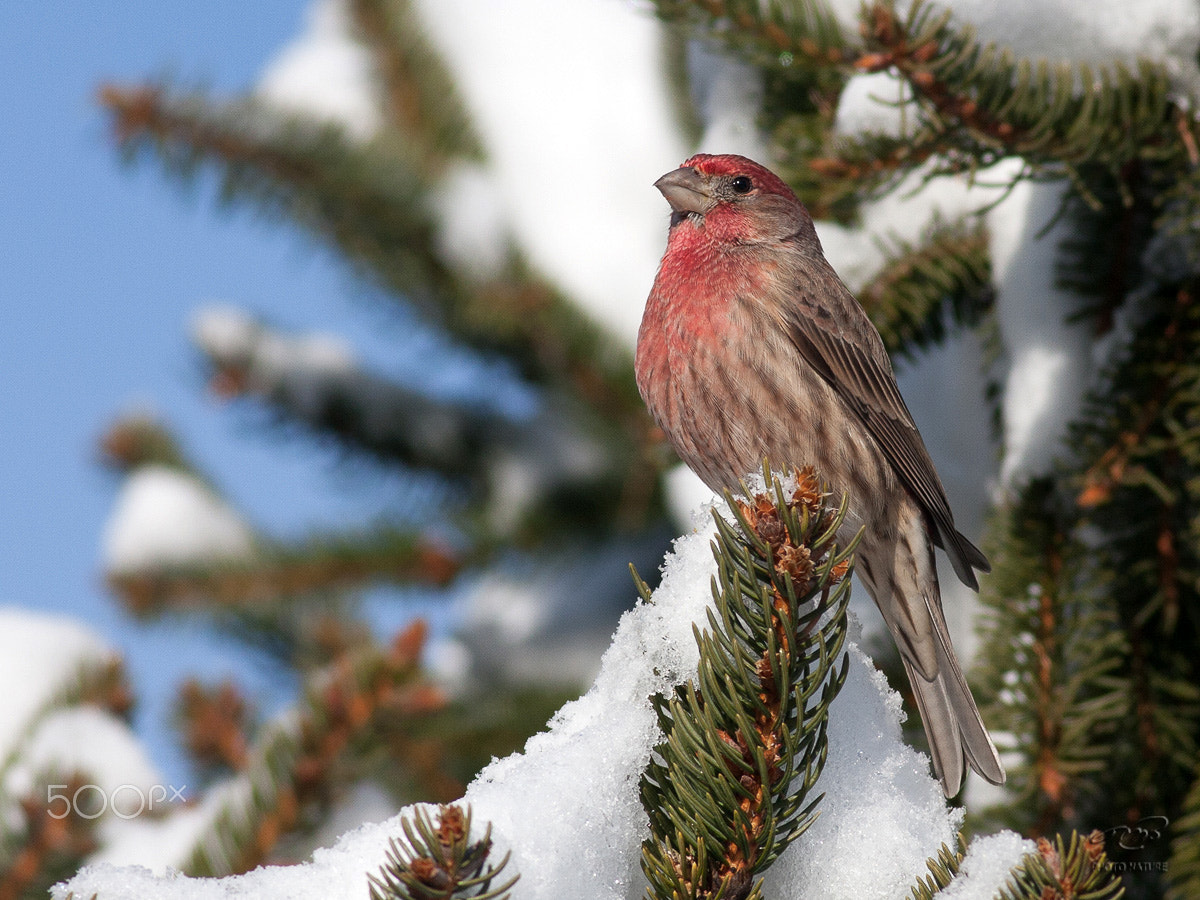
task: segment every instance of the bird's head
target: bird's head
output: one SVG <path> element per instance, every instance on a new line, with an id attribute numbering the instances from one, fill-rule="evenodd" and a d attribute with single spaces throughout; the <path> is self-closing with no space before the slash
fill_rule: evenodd
<path id="1" fill-rule="evenodd" d="M 655 183 L 672 208 L 671 231 L 684 227 L 703 230 L 709 239 L 737 243 L 759 243 L 815 234 L 809 214 L 790 188 L 776 175 L 756 162 L 738 155 L 697 154 L 689 159 L 679 168 L 662 176 Z"/>

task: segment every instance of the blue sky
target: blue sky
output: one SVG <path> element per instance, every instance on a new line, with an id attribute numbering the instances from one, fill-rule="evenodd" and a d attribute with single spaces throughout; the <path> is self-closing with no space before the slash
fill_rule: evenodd
<path id="1" fill-rule="evenodd" d="M 101 530 L 118 488 L 117 478 L 97 464 L 96 440 L 112 417 L 135 408 L 156 410 L 182 438 L 187 451 L 253 521 L 275 532 L 356 521 L 386 508 L 399 487 L 361 468 L 341 466 L 332 450 L 266 430 L 247 411 L 222 407 L 205 393 L 201 366 L 187 339 L 187 318 L 197 306 L 217 301 L 236 303 L 289 328 L 326 328 L 345 334 L 370 362 L 387 368 L 399 324 L 323 250 L 286 227 L 260 220 L 250 210 L 218 208 L 208 182 L 187 191 L 166 180 L 154 165 L 123 166 L 93 96 L 100 82 L 130 83 L 157 76 L 230 94 L 250 87 L 271 55 L 302 28 L 305 4 L 299 0 L 82 3 L 44 2 L 0 4 L 0 215 L 0 571 L 0 604 L 71 615 L 89 624 L 125 654 L 140 704 L 136 721 L 171 778 L 184 778 L 183 762 L 161 734 L 172 685 L 182 672 L 201 670 L 210 678 L 231 671 L 254 686 L 279 693 L 278 679 L 226 642 L 187 622 L 132 624 L 103 590 L 98 557 Z"/>

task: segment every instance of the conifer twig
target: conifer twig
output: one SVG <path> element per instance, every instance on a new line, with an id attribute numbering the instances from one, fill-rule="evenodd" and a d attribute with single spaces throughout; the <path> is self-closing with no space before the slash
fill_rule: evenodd
<path id="1" fill-rule="evenodd" d="M 479 840 L 471 841 L 471 810 L 450 805 L 439 807 L 436 824 L 427 811 L 417 808 L 412 817 L 402 816 L 403 841 L 391 838 L 386 862 L 378 875 L 368 875 L 371 900 L 458 900 L 468 898 L 476 900 L 507 900 L 520 874 L 515 874 L 493 887 L 493 882 L 500 877 L 511 856 L 507 853 L 497 864 L 489 860 L 492 846 L 490 823 Z"/>
<path id="2" fill-rule="evenodd" d="M 481 143 L 469 120 L 451 76 L 439 55 L 424 37 L 418 17 L 409 0 L 353 0 L 347 5 L 356 29 L 372 56 L 388 125 L 417 145 L 426 167 L 431 171 L 439 171 L 456 158 L 480 159 L 483 155 Z"/>
<path id="3" fill-rule="evenodd" d="M 294 828 L 306 803 L 331 786 L 334 767 L 355 738 L 370 728 L 384 707 L 400 708 L 410 715 L 422 715 L 441 709 L 445 702 L 442 693 L 421 679 L 418 661 L 427 630 L 420 621 L 399 634 L 388 649 L 348 654 L 310 680 L 297 713 L 266 729 L 250 750 L 248 767 L 232 782 L 228 800 L 181 869 L 193 876 L 211 876 L 244 872 L 263 862 L 282 836 Z"/>
<path id="4" fill-rule="evenodd" d="M 672 696 L 652 698 L 665 736 L 641 780 L 642 802 L 650 817 L 652 837 L 643 843 L 643 869 L 649 881 L 648 897 L 744 898 L 761 896 L 757 877 L 814 821 L 820 797 L 809 797 L 825 762 L 827 711 L 847 675 L 848 659 L 843 653 L 852 548 L 835 547 L 834 537 L 847 509 L 845 499 L 836 511 L 826 506 L 826 495 L 812 469 L 799 469 L 788 488 L 763 465 L 767 491 L 743 501 L 727 497 L 735 522 L 716 516 L 718 534 L 713 548 L 719 567 L 713 582 L 715 609 L 709 611 L 707 630 L 697 633 L 701 659 L 697 680 L 678 687 Z"/>
<path id="5" fill-rule="evenodd" d="M 916 883 L 911 889 L 907 900 L 931 900 L 940 891 L 949 885 L 954 877 L 959 873 L 966 850 L 966 841 L 960 832 L 957 836 L 954 849 L 943 843 L 936 855 L 926 860 L 926 864 L 929 874 L 918 878 Z"/>
<path id="6" fill-rule="evenodd" d="M 377 582 L 422 583 L 444 586 L 452 581 L 464 563 L 444 543 L 401 530 L 381 529 L 371 534 L 312 539 L 293 547 L 266 548 L 247 560 L 184 565 L 172 564 L 137 570 L 113 570 L 105 575 L 109 587 L 135 615 L 146 616 L 187 609 L 264 610 L 289 598 L 346 590 Z"/>
<path id="7" fill-rule="evenodd" d="M 213 165 L 221 175 L 223 200 L 252 200 L 262 212 L 286 216 L 337 247 L 368 276 L 437 321 L 474 349 L 503 354 L 531 381 L 583 400 L 601 417 L 619 423 L 643 444 L 650 430 L 634 381 L 628 351 L 514 252 L 501 271 L 477 279 L 446 260 L 437 238 L 441 228 L 428 200 L 438 183 L 420 164 L 420 154 L 400 139 L 362 144 L 351 140 L 335 125 L 287 115 L 259 100 L 247 99 L 223 102 L 153 84 L 133 88 L 108 85 L 99 88 L 99 100 L 110 112 L 117 141 L 127 158 L 153 152 L 171 174 L 185 181 L 204 165 Z"/>
<path id="8" fill-rule="evenodd" d="M 49 802 L 49 794 L 38 796 L 37 791 L 54 781 L 57 802 L 75 797 L 88 780 L 85 775 L 74 775 L 36 779 L 34 792 L 20 799 L 19 806 L 23 827 L 20 838 L 0 848 L 0 900 L 15 900 L 44 894 L 56 880 L 74 871 L 97 846 L 96 837 L 97 817 L 86 814 L 72 802 L 65 802 L 62 807 L 56 802 Z"/>
<path id="9" fill-rule="evenodd" d="M 947 317 L 957 324 L 970 325 L 977 323 L 991 306 L 994 298 L 987 231 L 980 222 L 965 219 L 951 224 L 934 221 L 921 245 L 896 240 L 887 262 L 856 295 L 880 333 L 890 354 L 913 356 L 944 339 L 947 329 Z"/>
<path id="10" fill-rule="evenodd" d="M 1105 838 L 1102 832 L 1094 831 L 1083 837 L 1074 831 L 1065 845 L 1061 834 L 1052 842 L 1045 838 L 1038 838 L 1036 852 L 1027 854 L 1018 868 L 1012 873 L 1005 886 L 997 895 L 997 900 L 1076 900 L 1081 897 L 1090 900 L 1116 900 L 1124 894 L 1120 876 L 1111 870 L 1105 852 Z"/>

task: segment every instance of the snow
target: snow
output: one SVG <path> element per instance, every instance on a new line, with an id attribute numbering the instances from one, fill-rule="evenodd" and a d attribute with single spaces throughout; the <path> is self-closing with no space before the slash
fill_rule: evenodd
<path id="1" fill-rule="evenodd" d="M 224 814 L 231 814 L 234 822 L 245 820 L 242 811 L 250 808 L 253 789 L 251 782 L 255 765 L 261 765 L 261 761 L 252 759 L 250 769 L 207 787 L 195 802 L 175 804 L 165 811 L 161 806 L 154 808 L 158 816 L 144 815 L 111 818 L 107 820 L 100 849 L 89 858 L 89 865 L 95 867 L 132 867 L 167 878 L 187 862 L 202 842 L 211 842 L 215 823 Z M 277 732 L 294 728 L 294 717 L 286 713 L 269 726 Z M 166 786 L 166 797 L 171 798 L 185 791 L 186 786 Z"/>
<path id="2" fill-rule="evenodd" d="M 682 528 L 690 528 L 696 525 L 695 517 L 698 509 L 713 498 L 713 491 L 689 468 L 682 463 L 672 468 L 665 476 L 665 490 L 667 507 L 677 525 Z"/>
<path id="3" fill-rule="evenodd" d="M 480 279 L 495 271 L 513 246 L 630 346 L 665 238 L 668 208 L 649 185 L 691 153 L 675 121 L 662 71 L 661 28 L 646 12 L 611 0 L 515 0 L 419 0 L 416 5 L 454 75 L 485 144 L 487 163 L 450 169 L 434 202 L 441 220 L 440 249 Z M 1006 354 L 1003 457 L 998 470 L 988 436 L 973 336 L 959 337 L 900 372 L 901 387 L 944 479 L 962 530 L 977 535 L 990 481 L 1005 489 L 1048 469 L 1060 449 L 1064 427 L 1102 361 L 1120 352 L 1127 331 L 1115 332 L 1098 351 L 1083 325 L 1065 323 L 1075 298 L 1053 285 L 1057 227 L 1046 234 L 1064 185 L 1023 183 L 1001 196 L 1023 162 L 1010 158 L 975 179 L 939 178 L 923 186 L 918 172 L 887 197 L 865 205 L 859 228 L 817 223 L 827 256 L 853 289 L 871 277 L 884 257 L 880 236 L 917 241 L 936 214 L 949 221 L 987 207 L 999 327 Z M 668 479 L 671 507 L 690 532 L 678 541 L 655 599 L 625 615 L 589 694 L 564 708 L 522 753 L 492 763 L 467 790 L 478 824 L 493 822 L 498 854 L 513 849 L 518 897 L 640 897 L 639 846 L 645 827 L 636 782 L 658 734 L 646 697 L 695 672 L 692 627 L 709 601 L 711 527 L 694 509 L 710 496 L 682 469 Z M 772 868 L 769 890 L 774 897 L 896 897 L 925 870 L 924 860 L 953 839 L 959 815 L 946 807 L 924 759 L 900 741 L 899 701 L 853 644 L 849 681 L 832 709 L 821 818 Z M 1179 91 L 1200 92 L 1200 7 L 1191 0 L 1044 0 L 997 4 L 988 0 L 956 0 L 942 4 L 988 39 L 1010 46 L 1019 54 L 1109 63 L 1148 56 L 1165 61 Z M 119 897 L 335 896 L 361 891 L 399 829 L 396 819 L 350 831 L 304 866 L 262 869 L 238 878 L 202 881 L 107 865 L 89 868 L 55 893 Z M 250 530 L 200 483 L 156 466 L 130 477 L 105 539 L 108 567 L 250 549 Z M 362 140 L 381 126 L 366 53 L 346 36 L 347 16 L 341 0 L 320 0 L 312 8 L 308 31 L 267 68 L 258 93 L 272 102 L 339 122 Z M 752 71 L 699 49 L 690 58 L 705 130 L 701 150 L 764 156 L 755 121 L 761 89 Z M 509 572 L 480 587 L 480 635 L 491 628 L 519 647 L 545 636 L 555 619 L 530 599 L 553 588 Z M 163 824 L 135 820 L 96 860 L 172 865 L 224 795 L 214 790 L 200 806 L 177 811 Z M 903 133 L 905 110 L 893 104 L 903 90 L 892 75 L 882 73 L 851 78 L 836 110 L 840 131 Z M 960 878 L 943 893 L 950 900 L 992 897 L 1032 843 L 1007 832 L 973 841 Z M 59 673 L 45 671 L 63 652 L 32 653 L 22 644 L 21 671 L 38 659 L 38 695 L 8 701 L 0 731 L 9 747 L 23 734 Z M 197 329 L 216 354 L 255 356 L 261 334 L 228 313 L 207 318 Z M 348 350 L 319 340 L 305 347 L 272 345 L 289 365 L 299 356 L 325 372 L 352 365 Z M 944 576 L 947 609 L 959 632 L 972 595 Z M 850 34 L 857 28 L 859 0 L 831 3 Z M 462 671 L 463 643 L 445 645 L 445 669 Z M 186 538 L 178 526 L 184 519 L 202 526 Z M 587 39 L 546 40 L 546 34 L 574 34 Z"/>
<path id="4" fill-rule="evenodd" d="M 1195 95 L 1200 91 L 1200 72 L 1194 52 L 1200 40 L 1200 9 L 1190 0 L 1150 0 L 1132 5 L 1125 0 L 1025 0 L 1000 4 L 989 0 L 939 0 L 936 9 L 952 11 L 952 22 L 971 25 L 980 41 L 1012 48 L 1017 55 L 1054 60 L 1070 59 L 1095 65 L 1116 62 L 1133 65 L 1140 56 L 1162 61 L 1179 88 Z M 857 34 L 861 5 L 858 0 L 828 0 L 846 34 Z M 901 15 L 907 15 L 913 0 L 903 0 L 896 5 Z"/>
<path id="5" fill-rule="evenodd" d="M 1194 50 L 1200 42 L 1200 8 L 1190 0 L 1145 0 L 1134 5 L 1122 0 L 1056 0 L 1000 4 L 984 0 L 954 0 L 943 5 L 953 9 L 956 21 L 971 23 L 981 40 L 1010 46 L 1019 54 L 1056 60 L 1067 58 L 1093 64 L 1121 62 L 1132 66 L 1140 56 L 1162 61 L 1178 85 L 1195 95 L 1200 87 L 1200 73 Z"/>
<path id="6" fill-rule="evenodd" d="M 475 680 L 582 688 L 593 680 L 615 625 L 627 607 L 631 584 L 629 563 L 646 572 L 658 565 L 671 536 L 659 533 L 612 540 L 533 561 L 516 559 L 506 560 L 468 584 L 455 616 L 454 640 L 440 660 L 454 676 L 457 656 L 470 655 Z M 469 680 L 459 676 L 451 683 Z"/>
<path id="7" fill-rule="evenodd" d="M 580 303 L 589 313 L 633 346 L 643 304 L 663 249 L 669 211 L 651 184 L 690 155 L 677 127 L 665 78 L 660 26 L 651 16 L 612 0 L 514 0 L 503 4 L 474 0 L 416 0 L 429 39 L 443 54 L 486 149 L 487 170 L 510 230 L 533 264 Z M 448 224 L 449 233 L 470 233 L 476 222 Z M 470 221 L 475 215 L 470 205 L 451 210 Z M 553 34 L 576 36 L 580 39 L 547 40 Z M 504 235 L 483 240 L 485 248 Z"/>
<path id="8" fill-rule="evenodd" d="M 769 871 L 768 896 L 854 898 L 903 896 L 943 842 L 952 845 L 962 820 L 961 810 L 948 808 L 940 788 L 930 776 L 928 759 L 903 743 L 900 728 L 904 716 L 899 695 L 892 691 L 866 654 L 853 645 L 850 649 L 851 665 L 847 681 L 829 713 L 829 758 L 815 790 L 825 792 L 818 821 Z M 871 865 L 850 865 L 847 861 L 870 858 Z M 794 884 L 807 886 L 804 891 L 788 894 Z"/>
<path id="9" fill-rule="evenodd" d="M 478 828 L 490 821 L 498 857 L 511 850 L 513 871 L 522 873 L 513 895 L 518 898 L 631 898 L 643 895 L 639 847 L 648 825 L 638 797 L 638 781 L 654 746 L 662 738 L 648 697 L 696 675 L 698 656 L 692 623 L 702 623 L 711 600 L 710 581 L 716 569 L 710 548 L 712 524 L 678 539 L 651 602 L 639 604 L 622 619 L 591 690 L 556 713 L 546 731 L 531 738 L 522 752 L 491 763 L 465 792 Z M 926 759 L 902 742 L 900 700 L 851 641 L 848 681 L 830 711 L 829 758 L 815 791 L 825 793 L 817 823 L 781 857 L 771 871 L 769 892 L 778 898 L 893 898 L 925 871 L 924 861 L 955 836 L 962 813 L 946 805 Z M 384 860 L 388 837 L 400 834 L 398 818 L 379 825 L 365 825 L 343 836 L 333 848 L 316 852 L 311 862 L 299 866 L 263 868 L 243 876 L 212 880 L 189 880 L 170 875 L 154 876 L 142 869 L 92 865 L 55 890 L 54 897 L 101 895 L 111 900 L 149 895 L 165 898 L 280 896 L 323 898 L 361 890 L 366 873 L 376 871 Z M 973 845 L 976 892 L 989 895 L 1026 848 L 1020 841 L 995 839 Z"/>
<path id="10" fill-rule="evenodd" d="M 81 675 L 90 669 L 100 669 L 111 664 L 116 656 L 96 635 L 75 621 L 65 618 L 8 607 L 0 607 L 0 684 L 5 685 L 4 701 L 0 707 L 0 771 L 7 769 L 43 712 L 74 687 Z"/>
<path id="11" fill-rule="evenodd" d="M 843 134 L 876 133 L 897 137 L 905 133 L 912 112 L 902 104 L 912 97 L 907 81 L 890 71 L 857 75 L 850 78 L 840 94 L 835 120 L 835 129 Z"/>
<path id="12" fill-rule="evenodd" d="M 448 260 L 474 278 L 483 280 L 500 272 L 513 248 L 513 240 L 506 216 L 505 199 L 496 181 L 484 165 L 460 163 L 451 167 L 432 196 L 432 204 L 439 227 L 438 250 Z"/>
<path id="13" fill-rule="evenodd" d="M 344 0 L 318 0 L 309 7 L 306 32 L 272 60 L 262 75 L 256 91 L 260 98 L 286 111 L 330 121 L 342 126 L 348 135 L 359 140 L 369 139 L 381 128 L 382 116 L 372 85 L 372 62 L 368 50 L 348 34 L 349 19 Z"/>
<path id="14" fill-rule="evenodd" d="M 89 865 L 136 866 L 145 871 L 167 876 L 185 862 L 196 846 L 199 836 L 206 833 L 215 817 L 217 806 L 227 798 L 219 786 L 206 791 L 200 802 L 193 804 L 177 804 L 165 812 L 160 805 L 154 807 L 155 815 L 138 815 L 126 817 L 111 817 L 103 823 L 99 850 L 88 858 Z M 167 798 L 173 796 L 173 786 L 166 789 Z M 151 796 L 163 796 L 161 789 Z"/>
<path id="15" fill-rule="evenodd" d="M 261 337 L 261 327 L 248 313 L 234 306 L 214 304 L 199 309 L 193 313 L 190 325 L 191 336 L 196 345 L 216 359 L 235 361 L 243 365 L 250 362 Z"/>
<path id="16" fill-rule="evenodd" d="M 242 559 L 252 554 L 255 542 L 253 532 L 240 515 L 193 475 L 161 464 L 150 464 L 138 468 L 127 476 L 104 529 L 101 559 L 107 572 L 114 573 L 135 571 L 153 567 Z"/>
<path id="17" fill-rule="evenodd" d="M 993 835 L 979 837 L 971 843 L 961 865 L 961 873 L 967 877 L 959 877 L 939 894 L 939 900 L 992 900 L 1007 881 L 1015 862 L 1026 854 L 1036 852 L 1036 842 L 1024 838 L 1010 831 L 1004 831 Z"/>
<path id="18" fill-rule="evenodd" d="M 106 711 L 88 705 L 57 710 L 39 722 L 24 745 L 18 761 L 4 776 L 4 796 L 13 797 L 26 796 L 39 787 L 48 771 L 64 780 L 76 774 L 82 777 L 84 785 L 65 795 L 66 785 L 51 787 L 57 795 L 69 797 L 80 808 L 97 817 L 106 812 L 109 818 L 132 817 L 144 812 L 152 796 L 164 801 L 170 794 L 162 793 L 162 774 L 147 756 L 146 751 L 126 723 Z M 62 812 L 67 801 L 59 799 L 52 804 L 54 812 Z"/>
<path id="19" fill-rule="evenodd" d="M 81 706 L 57 710 L 40 722 L 23 748 L 19 766 L 14 766 L 6 780 L 6 787 L 21 790 L 32 784 L 38 773 L 47 770 L 84 773 L 100 787 L 110 792 L 124 783 L 146 791 L 161 781 L 161 775 L 125 723 L 110 713 L 93 706 Z"/>
<path id="20" fill-rule="evenodd" d="M 1079 297 L 1054 285 L 1054 266 L 1058 244 L 1068 227 L 1064 221 L 1045 231 L 1059 206 L 1064 187 L 1061 183 L 1037 184 L 1026 181 L 1017 185 L 1005 204 L 1005 215 L 992 217 L 993 276 L 997 286 L 999 327 L 1011 361 L 1003 394 L 1004 453 L 1001 471 L 1001 485 L 1010 485 L 1048 470 L 1061 449 L 1068 425 L 1076 415 L 1092 376 L 1091 327 L 1087 321 L 1067 322 L 1079 303 Z"/>
<path id="21" fill-rule="evenodd" d="M 357 360 L 351 347 L 345 339 L 332 333 L 316 332 L 293 337 L 279 333 L 264 326 L 245 311 L 228 305 L 212 305 L 199 308 L 192 316 L 191 331 L 194 343 L 219 364 L 248 369 L 249 376 L 261 390 L 270 390 L 285 380 L 347 374 L 357 369 Z"/>
<path id="22" fill-rule="evenodd" d="M 101 843 L 108 843 L 114 828 L 138 816 L 153 800 L 160 804 L 171 796 L 160 773 L 128 725 L 110 713 L 97 707 L 63 705 L 89 673 L 107 670 L 116 660 L 115 653 L 91 632 L 75 622 L 59 617 L 7 608 L 0 609 L 0 678 L 7 687 L 0 711 L 0 820 L 7 835 L 23 827 L 23 817 L 14 804 L 24 798 L 43 803 L 53 814 L 62 814 L 69 803 L 100 819 Z M 68 790 L 67 781 L 75 775 L 81 779 Z"/>

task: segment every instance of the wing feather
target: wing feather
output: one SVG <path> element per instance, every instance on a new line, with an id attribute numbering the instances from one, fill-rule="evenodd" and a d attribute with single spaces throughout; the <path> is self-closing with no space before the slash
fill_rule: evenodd
<path id="1" fill-rule="evenodd" d="M 956 530 L 946 494 L 912 417 L 901 396 L 882 340 L 851 294 L 831 270 L 820 286 L 836 292 L 841 314 L 835 319 L 804 287 L 797 291 L 796 300 L 781 311 L 791 340 L 808 364 L 820 373 L 864 425 L 903 482 L 932 520 L 935 543 L 945 549 L 960 579 L 975 590 L 979 585 L 972 569 L 991 570 L 983 554 Z"/>

